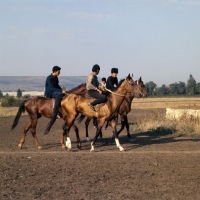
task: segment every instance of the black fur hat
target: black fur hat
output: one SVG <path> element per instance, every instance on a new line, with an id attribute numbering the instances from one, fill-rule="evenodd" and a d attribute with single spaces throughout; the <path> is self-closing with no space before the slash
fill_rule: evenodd
<path id="1" fill-rule="evenodd" d="M 104 77 L 103 76 L 102 81 L 105 81 L 106 83 L 106 78 Z"/>
<path id="2" fill-rule="evenodd" d="M 54 72 L 62 69 L 58 66 L 54 66 L 52 69 L 53 73 Z"/>
<path id="3" fill-rule="evenodd" d="M 118 73 L 118 68 L 112 68 L 111 71 L 111 73 Z"/>

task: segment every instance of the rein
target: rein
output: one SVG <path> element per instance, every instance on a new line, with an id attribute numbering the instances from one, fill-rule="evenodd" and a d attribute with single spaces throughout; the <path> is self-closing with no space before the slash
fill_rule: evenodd
<path id="1" fill-rule="evenodd" d="M 118 96 L 125 97 L 125 95 L 121 95 L 114 92 L 110 90 L 105 87 L 105 90 L 109 92 Z"/>
<path id="2" fill-rule="evenodd" d="M 127 95 L 121 95 L 110 90 L 105 87 L 105 90 L 109 92 L 118 96 L 125 97 Z M 126 79 L 126 81 L 127 81 L 127 80 Z"/>

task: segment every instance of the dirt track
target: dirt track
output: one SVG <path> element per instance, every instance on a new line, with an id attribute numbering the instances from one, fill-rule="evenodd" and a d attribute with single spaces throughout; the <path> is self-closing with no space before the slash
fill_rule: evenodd
<path id="1" fill-rule="evenodd" d="M 28 133 L 23 149 L 18 149 L 18 145 L 24 126 L 28 119 L 28 116 L 23 116 L 14 131 L 8 132 L 13 121 L 13 117 L 0 118 L 0 132 L 1 136 L 0 145 L 1 171 L 1 194 L 0 199 L 65 199 L 69 200 L 82 199 L 101 199 L 105 200 L 126 199 L 190 199 L 200 199 L 200 139 L 182 138 L 175 138 L 171 135 L 151 135 L 144 133 L 131 133 L 137 139 L 133 144 L 127 140 L 125 130 L 120 136 L 120 141 L 126 152 L 119 152 L 113 140 L 111 140 L 111 129 L 103 130 L 103 139 L 97 141 L 95 148 L 95 152 L 90 152 L 90 143 L 86 142 L 84 127 L 84 123 L 78 125 L 82 142 L 82 150 L 77 150 L 76 145 L 76 138 L 73 130 L 69 133 L 72 141 L 72 151 L 62 150 L 60 143 L 62 120 L 58 120 L 48 135 L 44 136 L 45 125 L 48 123 L 49 119 L 42 118 L 38 121 L 37 134 L 39 140 L 43 147 L 43 150 L 38 150 L 30 133 Z M 134 122 L 137 117 L 141 116 L 146 112 L 132 111 L 129 115 L 129 122 Z M 90 130 L 91 139 L 94 135 L 95 130 L 91 123 Z"/>

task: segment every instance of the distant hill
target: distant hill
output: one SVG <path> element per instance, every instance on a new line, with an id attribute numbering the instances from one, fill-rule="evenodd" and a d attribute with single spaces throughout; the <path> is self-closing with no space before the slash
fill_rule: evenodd
<path id="1" fill-rule="evenodd" d="M 44 91 L 45 82 L 46 78 L 45 76 L 0 76 L 0 91 L 5 92 L 13 91 L 17 91 L 19 89 L 26 91 Z M 86 82 L 86 76 L 59 76 L 59 83 L 61 87 L 65 87 L 67 89 L 71 89 L 81 84 Z"/>

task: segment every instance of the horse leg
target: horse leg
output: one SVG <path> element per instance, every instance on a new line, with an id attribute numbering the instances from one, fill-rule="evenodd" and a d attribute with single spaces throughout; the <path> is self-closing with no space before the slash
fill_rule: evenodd
<path id="1" fill-rule="evenodd" d="M 66 133 L 65 131 L 66 135 L 66 143 L 65 144 L 69 152 L 70 150 L 71 152 L 71 139 L 69 137 L 69 133 L 70 129 L 74 123 L 75 119 L 76 118 L 78 114 L 74 116 L 67 117 L 67 120 L 65 121 L 66 129 Z M 78 135 L 78 132 L 77 133 Z"/>
<path id="2" fill-rule="evenodd" d="M 108 128 L 110 121 L 107 121 L 106 123 L 105 130 Z"/>
<path id="3" fill-rule="evenodd" d="M 90 142 L 92 140 L 89 138 L 88 131 L 88 127 L 91 119 L 89 118 L 87 118 L 85 122 L 86 136 L 87 142 Z M 94 120 L 93 123 L 94 125 Z"/>
<path id="4" fill-rule="evenodd" d="M 79 135 L 79 130 L 75 124 L 72 125 L 72 126 L 76 134 L 77 142 L 77 148 L 80 149 L 81 149 L 81 143 Z"/>
<path id="5" fill-rule="evenodd" d="M 41 149 L 42 147 L 38 141 L 36 134 L 36 130 L 37 120 L 37 116 L 36 118 L 31 120 L 32 121 L 31 126 L 31 132 L 37 147 L 39 148 L 37 149 Z"/>
<path id="6" fill-rule="evenodd" d="M 132 136 L 130 135 L 129 126 L 128 117 L 126 116 L 124 116 L 124 121 L 127 131 L 127 136 L 130 140 L 130 142 L 133 142 L 134 140 Z"/>
<path id="7" fill-rule="evenodd" d="M 63 128 L 63 131 L 61 139 L 61 144 L 62 148 L 66 148 L 65 143 L 65 136 L 67 133 L 66 134 L 67 129 L 66 131 L 66 125 L 64 124 L 62 128 Z"/>
<path id="8" fill-rule="evenodd" d="M 119 149 L 120 151 L 124 151 L 124 149 L 121 145 L 119 141 L 117 132 L 116 127 L 116 120 L 114 119 L 112 120 L 111 121 L 111 126 L 113 130 L 113 135 L 115 135 L 115 139 L 116 145 Z"/>
<path id="9" fill-rule="evenodd" d="M 31 122 L 30 120 L 24 128 L 24 131 L 22 135 L 22 137 L 19 144 L 18 145 L 22 150 L 22 147 L 25 141 L 26 134 L 30 128 L 31 126 Z"/>
<path id="10" fill-rule="evenodd" d="M 91 143 L 91 147 L 90 151 L 94 151 L 94 146 L 96 141 L 100 134 L 102 126 L 101 128 L 97 127 L 96 134 L 92 142 Z"/>
<path id="11" fill-rule="evenodd" d="M 121 115 L 120 114 L 121 122 L 121 127 L 119 131 L 118 130 L 117 135 L 119 135 L 124 128 L 125 124 L 125 120 L 123 116 Z"/>

